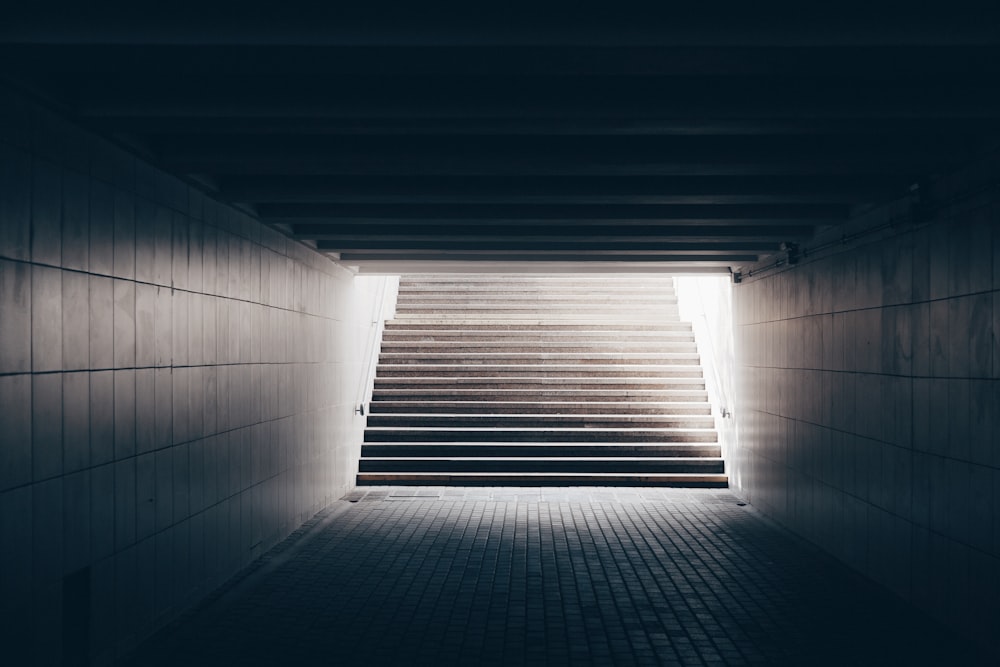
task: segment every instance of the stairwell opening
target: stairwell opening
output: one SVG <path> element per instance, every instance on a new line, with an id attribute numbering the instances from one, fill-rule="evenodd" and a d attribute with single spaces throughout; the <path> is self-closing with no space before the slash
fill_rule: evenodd
<path id="1" fill-rule="evenodd" d="M 722 448 L 732 410 L 730 381 L 721 377 L 731 369 L 731 333 L 727 336 L 728 281 L 660 274 L 479 274 L 417 274 L 400 276 L 394 317 L 384 323 L 357 475 L 357 485 L 419 485 L 556 486 L 601 485 L 723 487 L 729 485 Z"/>

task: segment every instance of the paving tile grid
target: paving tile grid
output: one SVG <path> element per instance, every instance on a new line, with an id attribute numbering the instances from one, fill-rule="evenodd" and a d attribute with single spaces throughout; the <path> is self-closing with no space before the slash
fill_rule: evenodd
<path id="1" fill-rule="evenodd" d="M 128 664 L 137 666 L 196 665 L 969 665 L 992 663 L 947 631 L 766 520 L 727 490 L 679 489 L 367 487 L 351 493 L 324 510 L 211 599 L 144 645 Z"/>

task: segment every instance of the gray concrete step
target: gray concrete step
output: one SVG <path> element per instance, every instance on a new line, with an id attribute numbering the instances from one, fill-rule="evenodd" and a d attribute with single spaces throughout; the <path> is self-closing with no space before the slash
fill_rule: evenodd
<path id="1" fill-rule="evenodd" d="M 532 389 L 536 390 L 567 389 L 705 389 L 704 379 L 699 378 L 621 377 L 581 377 L 577 376 L 557 377 L 533 376 L 483 377 L 420 376 L 414 377 L 380 377 L 376 374 L 375 389 L 450 387 L 476 389 Z"/>
<path id="2" fill-rule="evenodd" d="M 492 299 L 507 296 L 515 298 L 521 295 L 536 296 L 540 298 L 555 299 L 562 297 L 573 298 L 599 298 L 608 294 L 630 295 L 636 297 L 660 298 L 676 296 L 675 290 L 660 286 L 639 287 L 631 284 L 586 285 L 582 284 L 562 285 L 558 287 L 524 283 L 524 284 L 497 285 L 493 286 L 482 284 L 464 286 L 460 285 L 420 286 L 401 285 L 398 293 L 406 296 L 427 297 L 474 295 L 485 295 Z"/>
<path id="3" fill-rule="evenodd" d="M 617 415 L 711 415 L 711 406 L 706 402 L 645 402 L 609 401 L 605 402 L 591 401 L 504 401 L 468 400 L 438 401 L 374 400 L 369 405 L 369 415 L 406 413 L 455 415 L 464 414 L 518 415 L 527 414 L 571 415 L 577 414 L 598 415 L 602 414 Z"/>
<path id="4" fill-rule="evenodd" d="M 400 290 L 422 290 L 433 291 L 456 290 L 492 290 L 499 291 L 540 289 L 550 293 L 560 293 L 573 290 L 600 291 L 614 290 L 663 291 L 675 291 L 672 281 L 621 281 L 615 280 L 597 281 L 584 278 L 572 278 L 561 281 L 521 281 L 491 277 L 489 278 L 471 279 L 467 282 L 459 280 L 447 281 L 422 281 L 400 280 Z"/>
<path id="5" fill-rule="evenodd" d="M 578 327 L 593 324 L 611 323 L 616 324 L 621 328 L 622 323 L 648 323 L 652 325 L 684 325 L 677 317 L 653 312 L 627 315 L 617 312 L 602 312 L 583 313 L 572 310 L 559 311 L 555 309 L 539 309 L 532 311 L 506 313 L 495 311 L 474 312 L 467 310 L 448 312 L 443 311 L 418 313 L 397 312 L 397 321 L 405 321 L 412 324 L 426 323 L 460 325 L 500 324 L 504 325 L 531 324 L 566 324 Z"/>
<path id="6" fill-rule="evenodd" d="M 627 330 L 647 325 L 649 330 L 672 331 L 691 331 L 691 325 L 674 317 L 651 314 L 647 317 L 624 317 L 616 313 L 594 314 L 583 314 L 571 311 L 560 312 L 547 310 L 538 312 L 506 314 L 494 312 L 490 313 L 471 313 L 467 311 L 458 313 L 432 313 L 416 314 L 398 313 L 395 322 L 405 322 L 409 328 L 418 328 L 422 325 L 448 325 L 453 329 L 473 330 L 516 329 L 522 327 L 554 327 L 550 330 L 565 330 L 590 331 L 602 329 Z"/>
<path id="7" fill-rule="evenodd" d="M 465 321 L 459 318 L 443 318 L 434 320 L 398 319 L 386 321 L 385 328 L 387 332 L 406 331 L 452 331 L 466 334 L 477 331 L 495 333 L 507 331 L 511 332 L 539 334 L 579 333 L 594 334 L 609 333 L 638 336 L 645 335 L 661 335 L 676 332 L 691 334 L 693 330 L 689 322 L 615 322 L 597 321 L 563 322 L 538 320 L 534 321 L 512 321 L 505 319 L 490 321 L 475 320 Z"/>
<path id="8" fill-rule="evenodd" d="M 702 378 L 701 366 L 676 364 L 624 364 L 614 363 L 576 364 L 572 363 L 498 364 L 469 364 L 461 361 L 451 364 L 416 363 L 412 364 L 379 364 L 374 377 L 388 378 L 395 377 L 419 377 L 424 375 L 434 377 L 541 377 L 592 378 L 609 377 L 658 378 Z"/>
<path id="9" fill-rule="evenodd" d="M 500 364 L 569 363 L 586 365 L 611 363 L 616 364 L 642 363 L 695 365 L 699 364 L 699 355 L 695 352 L 614 352 L 591 350 L 585 353 L 574 353 L 555 351 L 542 351 L 526 346 L 521 350 L 499 352 L 485 351 L 480 348 L 465 352 L 455 351 L 450 345 L 432 353 L 421 353 L 410 350 L 402 352 L 393 352 L 383 351 L 379 358 L 393 364 L 455 363 Z"/>
<path id="10" fill-rule="evenodd" d="M 592 354 L 609 356 L 617 355 L 627 359 L 629 355 L 646 354 L 686 354 L 697 355 L 694 343 L 674 343 L 653 345 L 642 343 L 614 343 L 583 345 L 579 343 L 563 343 L 529 344 L 523 343 L 507 344 L 491 341 L 463 344 L 457 341 L 397 341 L 383 343 L 382 349 L 384 355 L 394 355 L 401 358 L 413 355 L 432 355 L 444 353 L 471 358 L 486 355 L 500 356 L 522 354 L 532 354 L 543 355 L 550 354 L 575 355 L 583 359 Z"/>
<path id="11" fill-rule="evenodd" d="M 473 302 L 537 304 L 544 303 L 586 305 L 611 302 L 638 305 L 648 304 L 655 305 L 677 305 L 678 301 L 675 294 L 660 292 L 638 292 L 631 290 L 609 290 L 596 293 L 590 290 L 556 293 L 544 290 L 494 291 L 411 291 L 401 290 L 397 296 L 397 303 L 458 303 Z"/>
<path id="12" fill-rule="evenodd" d="M 598 293 L 588 289 L 571 292 L 565 291 L 554 293 L 548 290 L 416 290 L 400 289 L 396 301 L 403 302 L 428 302 L 455 303 L 467 301 L 483 301 L 495 303 L 576 303 L 584 305 L 601 301 L 615 300 L 622 303 L 670 303 L 676 305 L 677 297 L 673 294 L 661 292 L 637 292 L 633 290 L 603 290 Z"/>
<path id="13" fill-rule="evenodd" d="M 470 364 L 456 365 L 413 364 L 379 364 L 375 376 L 380 379 L 433 377 L 466 378 L 521 378 L 525 377 L 544 378 L 596 379 L 601 378 L 654 378 L 675 380 L 680 379 L 698 379 L 703 377 L 702 368 L 698 366 L 664 365 L 562 364 L 548 364 L 518 365 L 511 364 L 505 365 Z"/>
<path id="14" fill-rule="evenodd" d="M 490 274 L 477 274 L 424 274 L 417 276 L 403 276 L 400 280 L 400 286 L 426 285 L 431 286 L 456 285 L 488 285 L 501 286 L 535 284 L 555 289 L 561 285 L 575 286 L 582 285 L 606 286 L 611 285 L 662 286 L 673 287 L 673 276 L 647 274 L 636 274 L 630 275 L 573 273 L 540 275 L 494 273 Z"/>
<path id="15" fill-rule="evenodd" d="M 725 474 L 697 473 L 524 473 L 520 472 L 502 473 L 493 472 L 473 473 L 402 472 L 398 473 L 358 473 L 357 485 L 393 485 L 416 486 L 423 485 L 440 486 L 444 485 L 463 486 L 654 486 L 716 488 L 726 488 L 729 483 Z"/>
<path id="16" fill-rule="evenodd" d="M 672 290 L 656 289 L 637 289 L 633 287 L 616 287 L 600 288 L 583 286 L 579 287 L 570 287 L 554 290 L 541 287 L 514 286 L 501 289 L 487 289 L 483 287 L 461 289 L 452 287 L 440 289 L 401 287 L 398 293 L 398 299 L 407 300 L 419 300 L 424 299 L 449 300 L 478 299 L 515 302 L 529 300 L 590 303 L 609 298 L 618 298 L 624 301 L 642 301 L 657 302 L 665 300 L 676 302 L 677 296 Z"/>
<path id="17" fill-rule="evenodd" d="M 595 286 L 576 286 L 555 290 L 529 286 L 511 286 L 489 289 L 482 286 L 464 288 L 454 287 L 435 288 L 413 288 L 401 287 L 398 294 L 402 299 L 456 299 L 479 298 L 494 300 L 517 301 L 521 299 L 590 302 L 608 297 L 620 298 L 624 300 L 648 300 L 677 299 L 674 291 L 655 288 L 649 289 L 638 289 L 632 286 L 599 287 Z"/>
<path id="18" fill-rule="evenodd" d="M 629 456 L 650 457 L 654 456 L 687 458 L 696 457 L 721 457 L 721 446 L 717 443 L 686 443 L 666 442 L 644 443 L 544 442 L 436 442 L 432 443 L 418 442 L 378 442 L 362 444 L 362 457 L 473 457 L 482 456 L 526 458 L 539 457 L 600 457 Z"/>
<path id="19" fill-rule="evenodd" d="M 540 402 L 558 400 L 634 403 L 659 402 L 698 402 L 707 401 L 707 393 L 704 388 L 656 389 L 645 387 L 635 387 L 620 389 L 605 387 L 576 389 L 564 387 L 560 382 L 557 386 L 482 389 L 473 387 L 462 387 L 445 384 L 434 387 L 374 387 L 372 401 L 393 400 L 421 401 L 428 400 L 482 400 L 502 402 L 512 401 L 527 402 Z"/>
<path id="20" fill-rule="evenodd" d="M 432 353 L 404 352 L 382 352 L 379 357 L 380 364 L 396 366 L 451 365 L 514 365 L 518 366 L 551 365 L 597 366 L 614 365 L 698 366 L 701 362 L 697 353 L 667 353 L 603 352 L 592 350 L 587 353 L 577 353 L 525 351 L 531 348 L 525 347 L 519 352 L 448 351 L 440 351 Z"/>
<path id="21" fill-rule="evenodd" d="M 405 299 L 397 300 L 397 309 L 412 310 L 438 309 L 444 311 L 467 310 L 493 310 L 505 312 L 526 309 L 538 310 L 547 308 L 564 310 L 573 309 L 585 312 L 600 312 L 608 310 L 616 310 L 639 313 L 649 310 L 671 313 L 676 313 L 678 309 L 677 303 L 664 303 L 658 300 L 632 301 L 613 296 L 585 300 L 533 300 L 511 299 Z"/>
<path id="22" fill-rule="evenodd" d="M 557 275 L 532 276 L 525 274 L 504 274 L 500 273 L 482 274 L 466 274 L 403 276 L 400 280 L 400 286 L 406 287 L 420 285 L 439 287 L 448 285 L 461 286 L 476 286 L 481 285 L 503 287 L 538 284 L 554 289 L 562 285 L 570 286 L 589 285 L 597 287 L 606 287 L 612 285 L 622 285 L 648 287 L 659 286 L 673 288 L 673 277 L 647 274 L 639 275 L 569 273 Z"/>
<path id="23" fill-rule="evenodd" d="M 542 428 L 684 428 L 711 429 L 715 422 L 711 416 L 683 415 L 617 414 L 575 414 L 567 415 L 478 413 L 474 414 L 448 413 L 430 414 L 408 413 L 373 413 L 368 416 L 367 425 L 371 427 L 395 427 L 402 428 L 451 427 Z"/>
<path id="24" fill-rule="evenodd" d="M 473 442 L 689 442 L 717 442 L 717 435 L 714 429 L 630 428 L 579 428 L 457 427 L 453 428 L 439 427 L 409 427 L 404 429 L 391 427 L 367 427 L 364 436 L 364 442 L 446 442 L 450 441 Z"/>
<path id="25" fill-rule="evenodd" d="M 507 472 L 606 473 L 725 473 L 722 458 L 699 457 L 691 458 L 651 457 L 529 457 L 469 457 L 367 457 L 360 460 L 359 472 Z"/>
<path id="26" fill-rule="evenodd" d="M 673 351 L 672 345 L 681 345 L 688 349 L 695 344 L 693 334 L 681 334 L 670 336 L 635 336 L 611 334 L 570 334 L 554 335 L 545 333 L 541 334 L 522 334 L 499 332 L 492 333 L 480 332 L 465 333 L 457 332 L 433 332 L 421 331 L 403 332 L 385 331 L 383 344 L 422 344 L 452 347 L 456 344 L 468 347 L 482 347 L 493 345 L 508 347 L 516 346 L 522 349 L 534 349 L 543 350 L 551 346 L 559 346 L 601 350 L 640 345 L 653 346 L 654 351 Z"/>
<path id="27" fill-rule="evenodd" d="M 677 311 L 668 308 L 644 307 L 640 309 L 610 305 L 599 308 L 587 308 L 567 306 L 543 305 L 512 306 L 504 308 L 492 306 L 471 306 L 457 305 L 453 307 L 441 306 L 409 306 L 404 304 L 396 307 L 396 319 L 417 322 L 431 320 L 500 321 L 510 318 L 515 322 L 521 321 L 620 322 L 661 322 L 668 323 L 681 322 Z"/>

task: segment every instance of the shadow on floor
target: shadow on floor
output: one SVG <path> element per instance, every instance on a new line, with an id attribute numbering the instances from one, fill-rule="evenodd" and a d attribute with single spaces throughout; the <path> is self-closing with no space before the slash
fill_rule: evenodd
<path id="1" fill-rule="evenodd" d="M 248 576 L 141 647 L 131 665 L 509 665 L 992 665 L 947 631 L 759 517 L 728 491 L 651 489 L 457 489 L 377 488 L 357 491 L 327 509 L 258 562 Z"/>

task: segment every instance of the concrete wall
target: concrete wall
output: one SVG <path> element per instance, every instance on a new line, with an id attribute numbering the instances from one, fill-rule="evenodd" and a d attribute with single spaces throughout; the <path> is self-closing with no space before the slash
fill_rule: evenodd
<path id="1" fill-rule="evenodd" d="M 735 383 L 736 371 L 731 278 L 727 275 L 682 275 L 674 278 L 675 287 L 681 319 L 692 324 L 723 457 L 728 462 L 738 446 L 737 441 L 739 433 L 734 416 L 736 387 Z M 731 479 L 731 483 L 738 486 L 740 482 L 731 478 L 742 471 L 727 464 L 727 473 Z"/>
<path id="2" fill-rule="evenodd" d="M 938 618 L 997 647 L 1000 607 L 1000 429 L 1000 213 L 995 159 L 925 187 L 924 208 L 902 200 L 855 219 L 844 233 L 839 229 L 831 247 L 806 257 L 800 264 L 748 277 L 733 290 L 738 343 L 740 447 L 731 461 L 742 493 L 763 512 Z M 851 241 L 850 234 L 884 228 Z"/>
<path id="3" fill-rule="evenodd" d="M 0 93 L 0 490 L 0 645 L 8 656 L 29 648 L 41 664 L 55 664 L 88 645 L 95 664 L 108 664 L 273 545 L 313 513 L 352 487 L 364 420 L 353 416 L 370 327 L 369 291 L 355 289 L 352 276 L 328 260 L 128 154 L 10 93 Z"/>

